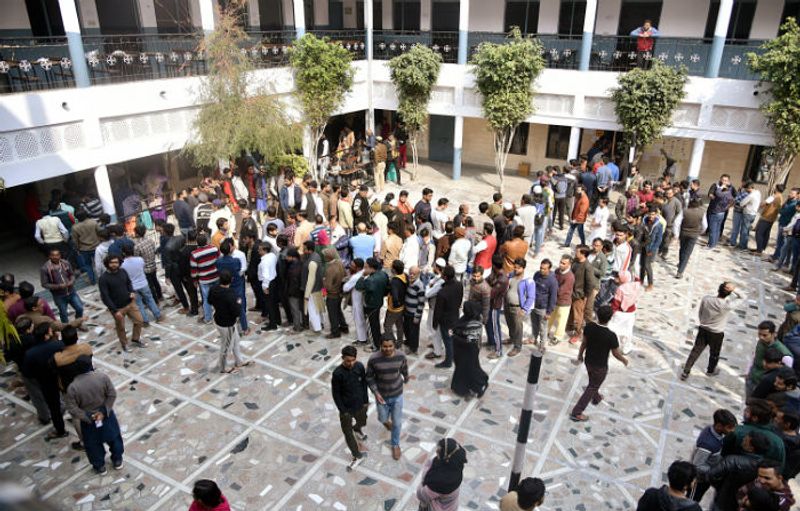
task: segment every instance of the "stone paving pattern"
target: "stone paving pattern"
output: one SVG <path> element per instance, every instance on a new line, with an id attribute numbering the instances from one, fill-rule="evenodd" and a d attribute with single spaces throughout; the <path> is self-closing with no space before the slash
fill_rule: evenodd
<path id="1" fill-rule="evenodd" d="M 414 494 L 421 477 L 420 469 L 441 436 L 455 436 L 469 453 L 461 493 L 461 509 L 495 510 L 508 482 L 530 351 L 527 347 L 519 357 L 489 361 L 482 352 L 482 363 L 492 380 L 483 399 L 463 400 L 449 392 L 449 371 L 439 370 L 422 357 L 410 357 L 411 382 L 406 386 L 401 461 L 392 461 L 386 430 L 377 422 L 373 402 L 366 431 L 369 435 L 367 460 L 352 473 L 345 470 L 350 457 L 340 431 L 337 412 L 329 393 L 329 379 L 346 339 L 331 341 L 305 334 L 293 335 L 284 330 L 251 335 L 242 342 L 243 352 L 256 363 L 233 376 L 214 373 L 218 346 L 216 330 L 168 309 L 167 321 L 144 330 L 150 347 L 125 354 L 119 349 L 110 315 L 102 308 L 96 289 L 81 291 L 93 328 L 80 339 L 94 346 L 96 368 L 109 374 L 118 390 L 117 411 L 125 442 L 125 467 L 100 478 L 91 471 L 84 454 L 70 449 L 67 441 L 44 442 L 49 427 L 40 427 L 20 389 L 10 389 L 13 369 L 0 374 L 0 469 L 66 510 L 187 510 L 193 481 L 199 478 L 215 479 L 235 509 L 413 510 L 418 506 Z M 764 318 L 780 323 L 787 279 L 750 254 L 719 248 L 712 251 L 697 247 L 684 280 L 673 279 L 677 248 L 671 251 L 668 264 L 655 264 L 656 289 L 643 297 L 637 319 L 636 346 L 627 369 L 614 360 L 603 390 L 606 401 L 587 410 L 590 422 L 575 424 L 567 416 L 587 381 L 584 368 L 573 363 L 577 348 L 562 344 L 546 352 L 523 475 L 543 477 L 548 488 L 544 510 L 635 509 L 635 502 L 646 487 L 661 484 L 671 461 L 689 457 L 698 431 L 710 422 L 712 411 L 724 406 L 741 415 L 743 378 L 756 342 L 755 325 Z M 748 297 L 747 307 L 731 315 L 718 376 L 710 379 L 703 371 L 707 353 L 702 356 L 688 382 L 676 378 L 693 342 L 698 301 L 725 279 L 734 281 Z M 415 199 L 423 185 L 447 191 L 454 208 L 462 200 L 475 204 L 476 192 L 489 197 L 491 178 L 465 179 L 455 185 L 431 168 L 421 170 L 427 179 L 406 185 Z M 559 230 L 545 246 L 545 255 L 557 262 L 565 232 Z M 522 179 L 511 176 L 507 190 L 521 190 L 528 186 Z M 429 343 L 423 326 L 421 345 Z"/>

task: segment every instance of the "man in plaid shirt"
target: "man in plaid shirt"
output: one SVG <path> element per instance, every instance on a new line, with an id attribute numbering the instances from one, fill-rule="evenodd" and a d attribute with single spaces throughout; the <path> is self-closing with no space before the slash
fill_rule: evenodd
<path id="1" fill-rule="evenodd" d="M 163 293 L 156 274 L 157 269 L 156 262 L 156 247 L 154 242 L 150 239 L 146 237 L 146 228 L 142 225 L 136 225 L 135 230 L 136 237 L 134 240 L 134 255 L 143 258 L 144 262 L 144 270 L 148 285 L 154 298 L 157 303 L 163 299 Z"/>

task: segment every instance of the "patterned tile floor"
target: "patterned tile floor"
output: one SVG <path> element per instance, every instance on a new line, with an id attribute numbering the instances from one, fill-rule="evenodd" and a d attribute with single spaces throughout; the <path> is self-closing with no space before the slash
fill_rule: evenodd
<path id="1" fill-rule="evenodd" d="M 150 346 L 127 355 L 118 349 L 110 316 L 102 310 L 95 290 L 82 291 L 94 328 L 81 339 L 94 345 L 97 368 L 110 374 L 118 390 L 116 411 L 124 431 L 126 468 L 100 478 L 92 473 L 83 454 L 70 449 L 66 441 L 44 442 L 47 427 L 39 427 L 20 389 L 11 389 L 12 369 L 0 374 L 0 469 L 65 509 L 186 510 L 193 481 L 201 477 L 216 479 L 235 509 L 416 510 L 415 489 L 421 477 L 421 467 L 442 435 L 453 435 L 467 448 L 469 460 L 461 493 L 462 509 L 495 509 L 508 481 L 529 355 L 490 361 L 482 353 L 482 363 L 492 379 L 484 399 L 463 400 L 449 393 L 449 372 L 435 369 L 429 361 L 415 357 L 410 359 L 412 380 L 406 388 L 401 461 L 392 461 L 386 432 L 370 410 L 366 461 L 352 473 L 345 470 L 349 458 L 329 391 L 329 378 L 345 340 L 333 341 L 281 331 L 247 337 L 242 350 L 256 362 L 236 375 L 221 376 L 213 371 L 217 358 L 217 332 L 168 309 L 168 321 L 144 330 Z M 741 375 L 749 365 L 755 341 L 754 325 L 765 318 L 781 322 L 786 279 L 747 253 L 697 248 L 685 280 L 673 279 L 676 253 L 656 265 L 657 288 L 643 297 L 637 320 L 637 344 L 628 369 L 613 361 L 604 391 L 606 401 L 588 411 L 590 422 L 574 425 L 566 415 L 587 382 L 584 369 L 571 363 L 577 349 L 562 344 L 546 351 L 524 472 L 544 478 L 549 488 L 544 510 L 634 509 L 637 497 L 649 485 L 660 485 L 671 460 L 689 457 L 695 436 L 719 406 L 741 412 L 743 388 Z M 679 367 L 691 348 L 699 297 L 714 291 L 722 279 L 734 280 L 748 296 L 748 306 L 731 317 L 723 350 L 720 376 L 710 379 L 703 374 L 704 354 L 688 382 L 678 381 Z M 544 254 L 556 260 L 562 251 L 556 243 L 565 233 L 556 230 L 555 239 L 547 242 Z M 472 192 L 461 187 L 449 194 L 453 205 Z M 412 197 L 423 184 L 411 184 Z"/>

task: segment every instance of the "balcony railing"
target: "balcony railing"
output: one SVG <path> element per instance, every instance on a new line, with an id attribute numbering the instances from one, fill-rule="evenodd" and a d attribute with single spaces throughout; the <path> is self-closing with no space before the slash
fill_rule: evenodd
<path id="1" fill-rule="evenodd" d="M 84 49 L 92 83 L 100 84 L 152 79 L 203 75 L 207 73 L 205 58 L 200 48 L 201 34 L 154 34 L 148 35 L 84 36 Z M 74 86 L 73 67 L 65 38 L 29 38 L 0 39 L 0 93 L 40 90 Z M 594 36 L 590 59 L 590 70 L 626 71 L 635 67 L 648 66 L 655 59 L 672 66 L 685 66 L 691 75 L 701 76 L 706 73 L 711 45 L 711 40 L 661 37 L 653 39 L 653 48 L 641 48 L 634 36 Z M 373 50 L 375 59 L 388 60 L 408 50 L 414 44 L 423 44 L 438 52 L 446 63 L 457 63 L 458 47 L 458 32 L 387 31 L 374 31 Z M 240 50 L 249 54 L 257 68 L 278 67 L 288 65 L 288 50 L 295 36 L 294 31 L 255 32 L 250 32 Z M 548 68 L 577 69 L 580 56 L 581 37 L 547 34 L 527 35 L 540 41 Z M 757 79 L 746 64 L 747 52 L 759 52 L 762 41 L 731 40 L 725 43 L 719 77 L 752 80 Z M 347 48 L 356 60 L 365 58 L 365 32 L 361 30 L 311 31 Z M 507 40 L 505 33 L 470 32 L 468 36 L 468 56 L 472 55 L 480 44 L 485 41 L 501 43 Z"/>

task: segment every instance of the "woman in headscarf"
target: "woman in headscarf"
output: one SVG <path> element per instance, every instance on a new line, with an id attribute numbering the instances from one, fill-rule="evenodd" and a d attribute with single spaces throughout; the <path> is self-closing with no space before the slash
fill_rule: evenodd
<path id="1" fill-rule="evenodd" d="M 468 301 L 463 304 L 463 314 L 453 327 L 452 335 L 455 367 L 450 388 L 458 395 L 462 397 L 470 397 L 473 393 L 479 397 L 484 394 L 488 385 L 488 376 L 482 369 L 480 365 L 479 356 L 483 327 L 481 320 L 481 306 L 477 303 Z"/>
<path id="2" fill-rule="evenodd" d="M 419 511 L 457 511 L 459 507 L 458 503 L 459 497 L 459 488 L 462 482 L 463 468 L 467 461 L 465 449 L 452 438 L 443 438 L 438 443 L 435 457 L 429 459 L 423 468 L 424 477 L 417 491 L 417 497 L 420 502 Z"/>
<path id="3" fill-rule="evenodd" d="M 626 271 L 618 274 L 616 280 L 618 286 L 611 304 L 614 313 L 607 327 L 617 334 L 623 354 L 627 354 L 633 349 L 633 330 L 635 322 L 636 308 L 637 303 L 642 293 L 642 287 L 638 280 L 632 276 L 630 272 Z"/>

